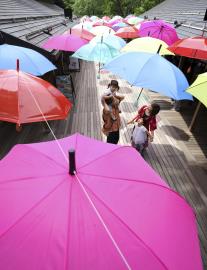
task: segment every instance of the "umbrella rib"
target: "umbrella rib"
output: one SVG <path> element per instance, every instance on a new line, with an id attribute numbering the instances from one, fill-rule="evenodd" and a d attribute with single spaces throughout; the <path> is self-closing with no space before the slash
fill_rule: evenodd
<path id="1" fill-rule="evenodd" d="M 176 195 L 185 202 L 186 202 L 184 198 L 178 193 L 170 188 L 166 186 L 161 185 L 156 183 L 150 182 L 145 181 L 136 179 L 127 179 L 119 177 L 114 177 L 106 176 L 102 175 L 90 174 L 79 172 L 78 173 L 82 175 L 83 175 L 99 177 L 110 179 L 114 179 L 124 181 L 132 182 L 136 182 L 138 184 L 147 184 L 162 188 L 168 190 L 170 192 L 174 193 Z"/>
<path id="2" fill-rule="evenodd" d="M 58 189 L 66 180 L 65 178 L 63 181 L 62 181 L 48 193 L 44 196 L 37 202 L 27 211 L 19 218 L 8 228 L 7 227 L 6 231 L 2 232 L 0 236 L 0 239 L 5 236 L 8 232 L 14 228 L 14 226 L 21 222 L 21 220 L 22 220 L 29 214 L 37 207 L 46 199 Z"/>
<path id="3" fill-rule="evenodd" d="M 87 166 L 95 161 L 100 159 L 110 154 L 115 151 L 121 149 L 119 148 L 123 148 L 123 146 L 121 146 L 105 154 L 100 156 L 89 162 L 78 168 L 78 170 L 83 168 Z M 126 145 L 125 147 L 127 147 Z"/>
<path id="4" fill-rule="evenodd" d="M 168 270 L 167 266 L 166 266 L 158 256 L 142 239 L 119 217 L 116 213 L 112 211 L 112 209 L 107 206 L 104 202 L 104 201 L 99 198 L 88 186 L 88 185 L 85 184 L 90 191 L 96 198 L 96 199 L 104 205 L 108 210 L 109 211 L 125 226 L 140 242 L 145 246 L 147 250 L 149 250 L 152 255 L 157 259 L 166 270 Z M 105 229 L 107 229 L 107 234 L 110 233 L 109 237 L 111 238 L 110 235 L 113 237 L 105 224 L 102 218 L 92 201 L 83 185 L 77 175 L 76 173 L 75 175 L 85 194 L 91 204 L 94 209 L 94 210 L 98 216 L 98 218 L 101 217 L 101 220 L 100 220 Z M 113 241 L 113 245 L 115 240 Z M 132 268 L 127 268 L 130 269 Z"/>
<path id="5" fill-rule="evenodd" d="M 132 270 L 132 269 L 126 259 L 124 255 L 120 249 L 118 245 L 106 224 L 105 223 L 102 217 L 98 211 L 96 207 L 91 199 L 84 186 L 81 182 L 75 171 L 75 176 L 82 190 L 89 202 L 93 209 L 99 220 L 103 226 L 107 234 L 111 240 L 116 249 L 125 265 L 128 270 Z"/>
<path id="6" fill-rule="evenodd" d="M 41 178 L 38 176 L 34 177 L 30 176 L 32 177 L 26 177 L 19 179 L 18 178 L 14 179 L 8 179 L 4 181 L 2 181 L 1 180 L 0 185 L 7 183 L 17 182 L 24 181 L 28 181 L 36 179 L 37 179 Z M 59 173 L 61 174 L 57 174 L 47 175 L 48 176 L 58 176 L 65 175 L 65 173 Z"/>
<path id="7" fill-rule="evenodd" d="M 48 155 L 46 153 L 42 152 L 35 148 L 29 147 L 30 146 L 26 144 L 22 144 L 21 147 L 23 147 L 23 146 L 27 148 L 32 148 L 32 150 L 37 152 L 41 154 L 49 160 L 54 162 L 56 164 L 62 168 L 65 168 L 65 166 L 64 166 L 60 163 L 59 163 L 54 159 L 53 159 Z M 60 147 L 59 141 L 58 141 L 56 137 L 55 138 L 55 142 L 58 142 L 57 144 L 58 146 L 61 150 L 62 153 L 63 150 L 61 146 Z M 68 159 L 67 159 L 65 154 L 64 153 L 64 157 L 67 161 L 67 166 L 68 164 Z"/>

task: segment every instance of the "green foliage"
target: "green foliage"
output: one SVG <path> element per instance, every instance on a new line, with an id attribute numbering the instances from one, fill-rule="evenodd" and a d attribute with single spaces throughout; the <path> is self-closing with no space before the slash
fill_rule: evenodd
<path id="1" fill-rule="evenodd" d="M 124 17 L 128 15 L 129 14 L 134 14 L 138 15 L 150 9 L 155 6 L 159 3 L 163 1 L 164 0 L 63 0 L 64 3 L 66 7 L 72 8 L 74 13 L 77 15 L 81 16 L 86 15 L 90 16 L 93 15 L 102 16 L 107 15 L 111 16 L 116 15 L 120 15 Z"/>
<path id="2" fill-rule="evenodd" d="M 63 1 L 65 8 L 70 8 L 68 9 L 72 8 L 73 4 L 74 4 L 75 0 L 63 0 Z"/>
<path id="3" fill-rule="evenodd" d="M 149 10 L 155 6 L 163 1 L 164 0 L 142 0 L 141 2 L 140 0 L 140 5 L 135 8 L 134 13 L 137 15 L 139 15 L 147 11 L 148 10 Z"/>

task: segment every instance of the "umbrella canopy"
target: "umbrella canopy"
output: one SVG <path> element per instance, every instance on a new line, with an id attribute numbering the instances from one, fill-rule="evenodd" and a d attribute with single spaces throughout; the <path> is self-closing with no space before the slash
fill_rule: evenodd
<path id="1" fill-rule="evenodd" d="M 118 31 L 117 30 L 123 27 L 127 27 L 128 25 L 126 23 L 120 22 L 115 24 L 112 26 L 112 27 L 114 31 Z"/>
<path id="2" fill-rule="evenodd" d="M 129 24 L 134 25 L 144 20 L 143 18 L 135 17 L 130 17 L 127 21 Z"/>
<path id="3" fill-rule="evenodd" d="M 144 37 L 148 36 L 152 37 L 157 38 L 164 41 L 165 42 L 169 45 L 173 44 L 175 42 L 179 39 L 176 32 L 175 28 L 174 28 L 169 24 L 166 23 L 162 20 L 156 20 L 152 21 L 146 21 L 142 23 L 139 29 L 139 33 L 140 37 Z"/>
<path id="4" fill-rule="evenodd" d="M 75 35 L 81 38 L 82 39 L 84 39 L 89 41 L 95 37 L 95 35 L 94 35 L 90 32 L 87 30 L 83 28 L 83 24 L 82 27 L 78 28 L 73 28 L 65 33 Z"/>
<path id="5" fill-rule="evenodd" d="M 92 22 L 87 22 L 89 21 L 82 23 L 80 23 L 72 27 L 72 29 L 83 29 L 81 28 L 88 30 L 88 32 L 91 28 L 92 30 L 93 24 L 92 26 Z"/>
<path id="6" fill-rule="evenodd" d="M 138 31 L 136 28 L 130 26 L 128 27 L 123 27 L 118 30 L 115 34 L 115 35 L 120 37 L 123 38 L 129 39 L 136 38 L 139 36 Z"/>
<path id="7" fill-rule="evenodd" d="M 180 69 L 159 55 L 157 54 L 144 53 L 134 52 L 128 52 L 130 53 L 125 53 L 113 59 L 104 66 L 104 68 L 121 77 L 128 81 L 132 85 L 138 86 L 158 92 L 163 94 L 176 100 L 180 100 L 185 99 L 192 100 L 192 96 L 185 91 L 189 85 L 186 78 Z"/>
<path id="8" fill-rule="evenodd" d="M 109 21 L 111 18 L 108 16 L 103 16 L 102 19 L 106 21 Z"/>
<path id="9" fill-rule="evenodd" d="M 60 91 L 49 83 L 39 78 L 26 73 L 20 72 L 13 70 L 8 70 L 6 71 L 0 71 L 0 120 L 11 122 L 19 124 L 26 123 L 43 121 L 48 120 L 64 119 L 67 117 L 68 113 L 72 106 L 71 104 Z"/>
<path id="10" fill-rule="evenodd" d="M 88 43 L 88 40 L 86 40 L 77 36 L 78 35 L 70 34 L 63 34 L 65 35 L 60 35 L 54 36 L 48 39 L 42 46 L 43 48 L 60 50 L 65 51 L 71 51 L 73 52 L 77 50 L 84 45 Z"/>
<path id="11" fill-rule="evenodd" d="M 103 42 L 93 43 L 94 42 L 90 43 L 82 47 L 73 54 L 72 57 L 74 57 L 88 61 L 93 61 L 101 63 L 105 63 L 121 53 L 116 49 L 110 46 Z"/>
<path id="12" fill-rule="evenodd" d="M 191 37 L 193 38 L 188 38 L 182 39 L 178 41 L 171 45 L 168 49 L 176 54 L 183 56 L 184 56 L 197 59 L 202 59 L 207 60 L 207 38 L 205 37 Z"/>
<path id="13" fill-rule="evenodd" d="M 164 270 L 168 269 L 175 270 L 202 270 L 194 213 L 185 200 L 169 187 L 150 167 L 132 147 L 122 147 L 104 143 L 76 134 L 72 136 L 56 141 L 15 146 L 5 158 L 0 161 L 1 178 L 0 183 L 0 259 L 2 269 L 6 270 L 10 269 L 33 270 L 39 269 L 50 270 L 63 270 L 67 269 L 78 270 L 87 270 L 91 269 L 108 270 L 117 269 Z M 69 174 L 67 158 L 69 147 L 76 150 L 76 167 L 74 175 Z"/>
<path id="14" fill-rule="evenodd" d="M 102 41 L 109 46 L 114 48 L 118 50 L 119 50 L 126 45 L 126 41 L 121 38 L 112 34 L 104 34 L 101 36 L 99 35 L 93 38 L 90 43 L 101 43 Z"/>
<path id="15" fill-rule="evenodd" d="M 115 31 L 109 27 L 107 26 L 96 26 L 94 27 L 89 31 L 95 35 L 111 34 L 115 33 Z"/>
<path id="16" fill-rule="evenodd" d="M 121 49 L 121 52 L 142 52 L 157 53 L 161 45 L 161 48 L 159 52 L 160 55 L 175 55 L 167 49 L 168 45 L 163 41 L 155 38 L 149 37 L 144 37 L 142 38 L 138 38 L 133 40 L 126 44 L 126 46 Z"/>
<path id="17" fill-rule="evenodd" d="M 191 94 L 195 97 L 207 107 L 207 72 L 200 74 L 194 82 L 186 91 L 187 92 Z"/>
<path id="18" fill-rule="evenodd" d="M 28 73 L 39 76 L 44 74 L 52 70 L 56 69 L 56 66 L 55 66 L 45 57 L 39 53 L 31 49 L 26 48 L 22 47 L 5 44 L 1 45 L 0 46 L 0 68 L 1 70 L 16 69 L 16 65 L 17 59 L 19 59 L 21 64 L 21 70 Z"/>

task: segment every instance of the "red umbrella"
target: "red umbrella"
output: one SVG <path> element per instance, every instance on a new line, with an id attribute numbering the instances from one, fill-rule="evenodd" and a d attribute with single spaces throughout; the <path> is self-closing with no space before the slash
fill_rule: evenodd
<path id="1" fill-rule="evenodd" d="M 207 38 L 203 37 L 194 37 L 190 38 L 185 38 L 180 40 L 176 42 L 167 49 L 174 53 L 179 55 L 189 57 L 191 58 L 202 59 L 206 60 L 207 58 Z"/>
<path id="2" fill-rule="evenodd" d="M 129 26 L 130 27 L 125 27 L 121 28 L 117 31 L 115 35 L 120 37 L 123 38 L 130 39 L 139 37 L 138 30 L 136 28 Z"/>
<path id="3" fill-rule="evenodd" d="M 24 72 L 13 70 L 2 70 L 0 73 L 0 120 L 16 123 L 20 125 L 23 123 L 37 122 L 41 121 L 50 120 L 64 119 L 67 117 L 68 113 L 72 106 L 70 102 L 59 90 L 49 83 L 39 78 Z"/>

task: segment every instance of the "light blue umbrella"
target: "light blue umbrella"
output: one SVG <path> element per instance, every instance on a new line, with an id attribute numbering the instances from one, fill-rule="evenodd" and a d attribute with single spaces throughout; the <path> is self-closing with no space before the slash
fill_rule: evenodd
<path id="1" fill-rule="evenodd" d="M 103 42 L 99 42 L 97 43 L 90 43 L 86 45 L 83 46 L 75 52 L 72 56 L 77 58 L 89 61 L 93 61 L 101 63 L 105 63 L 115 57 L 119 55 L 120 53 L 118 50 L 110 46 Z"/>
<path id="2" fill-rule="evenodd" d="M 91 43 L 99 43 L 103 42 L 107 45 L 112 47 L 118 50 L 119 50 L 126 45 L 126 44 L 125 40 L 119 37 L 112 34 L 110 34 L 106 33 L 108 34 L 99 35 L 95 36 L 90 42 Z"/>
<path id="3" fill-rule="evenodd" d="M 130 26 L 129 25 L 123 22 L 120 22 L 115 24 L 112 26 L 112 28 L 115 32 L 116 31 L 121 28 L 124 27 Z"/>
<path id="4" fill-rule="evenodd" d="M 17 59 L 19 59 L 20 65 L 20 70 L 24 72 L 25 72 L 38 76 L 42 75 L 52 70 L 56 69 L 56 66 L 55 66 L 45 57 L 39 53 L 31 49 L 26 48 L 18 46 L 3 44 L 4 45 L 0 45 L 0 69 L 2 70 L 14 69 L 15 71 L 16 67 Z"/>
<path id="5" fill-rule="evenodd" d="M 181 70 L 171 63 L 159 55 L 155 54 L 139 52 L 128 52 L 130 53 L 125 53 L 113 59 L 104 66 L 104 68 L 121 77 L 126 80 L 132 85 L 138 86 L 158 92 L 164 95 L 172 98 L 176 100 L 193 100 L 192 96 L 185 91 L 189 85 L 185 76 Z"/>

